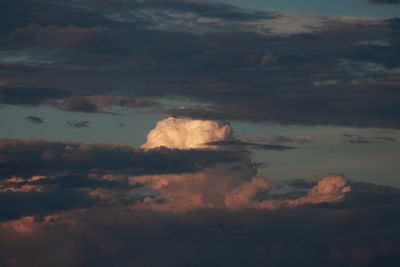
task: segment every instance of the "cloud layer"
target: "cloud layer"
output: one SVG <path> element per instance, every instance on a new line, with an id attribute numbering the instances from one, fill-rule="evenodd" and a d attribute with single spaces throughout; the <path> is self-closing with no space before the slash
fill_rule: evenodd
<path id="1" fill-rule="evenodd" d="M 110 106 L 135 107 L 154 107 L 156 111 L 182 117 L 308 125 L 337 125 L 371 127 L 399 128 L 398 116 L 400 99 L 398 94 L 400 58 L 399 52 L 399 20 L 395 18 L 386 20 L 339 17 L 316 17 L 267 11 L 254 11 L 212 1 L 112 1 L 77 1 L 71 2 L 25 1 L 19 5 L 7 0 L 1 4 L 2 15 L 7 21 L 0 39 L 0 73 L 3 77 L 0 102 L 19 105 L 37 105 L 51 100 L 55 106 L 65 110 L 88 112 L 114 112 Z M 152 101 L 162 102 L 170 98 L 194 101 L 186 108 L 169 104 L 162 108 Z M 43 12 L 57 15 L 42 17 Z"/>
<path id="2" fill-rule="evenodd" d="M 313 179 L 293 180 L 278 183 L 257 175 L 257 164 L 252 163 L 250 153 L 245 148 L 249 143 L 236 140 L 229 125 L 217 122 L 170 118 L 160 122 L 153 131 L 167 134 L 164 146 L 144 149 L 117 145 L 71 143 L 29 139 L 25 140 L 0 139 L 0 264 L 7 266 L 97 266 L 123 265 L 172 266 L 200 265 L 263 266 L 268 263 L 278 266 L 293 265 L 299 266 L 322 265 L 388 266 L 395 261 L 400 250 L 398 209 L 400 202 L 399 189 L 351 181 L 342 175 L 332 174 Z M 219 145 L 217 140 L 212 147 L 197 146 L 199 140 L 204 141 L 214 138 L 236 142 L 233 146 Z M 185 149 L 175 149 L 177 144 L 168 138 L 186 136 Z M 197 131 L 189 132 L 193 125 Z M 149 132 L 150 141 L 154 132 Z M 65 259 L 60 263 L 60 254 Z"/>

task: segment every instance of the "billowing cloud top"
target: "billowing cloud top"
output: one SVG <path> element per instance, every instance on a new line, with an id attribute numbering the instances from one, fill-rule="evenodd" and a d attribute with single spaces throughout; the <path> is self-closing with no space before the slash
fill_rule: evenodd
<path id="1" fill-rule="evenodd" d="M 142 148 L 149 149 L 164 146 L 164 147 L 180 149 L 205 148 L 212 148 L 213 146 L 207 143 L 233 139 L 232 129 L 228 124 L 220 122 L 208 120 L 197 120 L 185 118 L 173 118 L 171 117 L 158 122 L 155 128 L 149 132 L 146 143 L 142 145 Z"/>

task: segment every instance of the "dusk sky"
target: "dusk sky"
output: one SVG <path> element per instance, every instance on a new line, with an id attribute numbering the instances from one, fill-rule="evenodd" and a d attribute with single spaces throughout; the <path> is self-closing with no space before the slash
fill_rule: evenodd
<path id="1" fill-rule="evenodd" d="M 400 0 L 352 0 L 346 1 L 306 0 L 0 0 L 0 266 L 399 266 L 400 234 Z"/>

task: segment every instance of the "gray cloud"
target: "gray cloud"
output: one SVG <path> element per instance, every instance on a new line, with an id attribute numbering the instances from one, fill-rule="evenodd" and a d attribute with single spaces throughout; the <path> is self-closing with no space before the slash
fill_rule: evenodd
<path id="1" fill-rule="evenodd" d="M 220 141 L 210 142 L 206 144 L 209 145 L 215 145 L 225 147 L 246 147 L 254 149 L 273 150 L 279 151 L 290 150 L 295 149 L 295 147 L 279 145 L 271 144 L 266 144 L 256 143 L 246 142 L 238 140 L 232 140 L 228 141 Z"/>
<path id="2" fill-rule="evenodd" d="M 344 265 L 363 266 L 390 266 L 397 262 L 397 256 L 400 251 L 399 234 L 399 191 L 389 187 L 383 187 L 370 184 L 356 184 L 356 191 L 342 202 L 298 207 L 270 212 L 266 211 L 253 211 L 237 212 L 216 210 L 200 211 L 183 214 L 174 214 L 134 211 L 119 207 L 93 207 L 74 212 L 59 212 L 50 217 L 38 216 L 34 219 L 26 218 L 17 222 L 10 221 L 2 224 L 0 230 L 1 235 L 0 250 L 0 264 L 15 262 L 23 266 L 34 262 L 41 266 L 61 266 L 82 265 L 86 266 L 131 265 L 143 265 L 156 266 L 217 265 L 242 266 L 246 264 L 257 266 L 268 264 L 276 266 Z M 59 253 L 66 256 L 65 262 L 59 262 Z"/>
<path id="3" fill-rule="evenodd" d="M 27 116 L 26 119 L 30 122 L 38 124 L 41 124 L 45 121 L 41 118 L 36 116 Z"/>
<path id="4" fill-rule="evenodd" d="M 279 136 L 274 136 L 272 140 L 271 138 L 271 143 L 289 143 L 302 144 L 311 143 L 312 141 L 311 139 L 305 138 L 296 138 L 284 136 L 277 135 Z"/>
<path id="5" fill-rule="evenodd" d="M 67 125 L 71 127 L 79 129 L 84 128 L 85 128 L 89 127 L 90 123 L 90 121 L 67 121 L 66 124 Z"/>
<path id="6" fill-rule="evenodd" d="M 280 19 L 291 18 L 288 14 L 264 11 L 260 12 L 247 10 L 231 5 L 212 2 L 182 1 L 116 1 L 112 3 L 108 1 L 37 2 L 37 7 L 29 3 L 17 6 L 11 0 L 1 3 L 12 16 L 5 14 L 10 24 L 0 43 L 0 50 L 7 54 L 8 60 L 0 62 L 0 73 L 12 84 L 23 82 L 28 87 L 58 88 L 61 83 L 69 90 L 71 95 L 63 97 L 66 109 L 89 112 L 103 111 L 104 106 L 94 105 L 89 96 L 109 95 L 110 88 L 117 99 L 140 98 L 161 100 L 165 97 L 178 97 L 199 102 L 202 106 L 182 109 L 173 107 L 156 111 L 186 117 L 308 125 L 337 125 L 369 127 L 399 128 L 398 116 L 400 99 L 397 88 L 400 83 L 396 70 L 400 65 L 399 44 L 399 19 L 369 21 L 360 19 L 355 21 L 341 18 L 301 18 L 305 25 L 287 35 L 281 27 Z M 41 17 L 42 10 L 59 10 L 58 16 Z M 79 95 L 85 99 L 69 98 L 72 94 Z M 23 104 L 23 102 L 5 98 L 10 102 Z M 15 21 L 22 14 L 28 18 Z M 132 106 L 124 102 L 123 107 Z M 32 102 L 42 103 L 41 99 Z"/>
<path id="7" fill-rule="evenodd" d="M 368 2 L 375 4 L 400 4 L 400 0 L 371 0 Z"/>
<path id="8" fill-rule="evenodd" d="M 374 137 L 374 139 L 383 141 L 392 142 L 397 142 L 398 140 L 394 138 L 388 137 Z"/>
<path id="9" fill-rule="evenodd" d="M 344 141 L 344 142 L 356 144 L 371 144 L 393 142 L 397 142 L 397 140 L 393 138 L 389 137 L 374 137 L 368 138 L 358 135 L 346 134 L 341 135 L 347 139 L 345 140 Z"/>
<path id="10" fill-rule="evenodd" d="M 215 164 L 219 162 L 234 162 L 242 158 L 243 154 L 229 151 L 189 150 L 175 150 L 164 148 L 145 151 L 141 149 L 124 146 L 100 144 L 86 144 L 62 142 L 53 142 L 42 140 L 15 140 L 2 138 L 0 141 L 0 153 L 2 161 L 2 167 L 0 171 L 0 177 L 6 178 L 13 176 L 18 176 L 29 177 L 35 175 L 49 175 L 63 173 L 76 173 L 95 171 L 114 173 L 130 173 L 131 175 L 148 174 L 160 174 L 192 172 L 207 166 Z"/>
<path id="11" fill-rule="evenodd" d="M 52 88 L 28 87 L 15 87 L 7 86 L 1 87 L 0 85 L 0 104 L 23 105 L 29 105 L 34 106 L 44 104 L 50 100 L 67 97 L 71 94 L 68 91 L 60 89 Z"/>
<path id="12" fill-rule="evenodd" d="M 109 110 L 114 106 L 134 108 L 145 108 L 157 106 L 158 104 L 157 102 L 147 99 L 143 98 L 123 97 L 118 97 L 110 95 L 91 95 L 87 96 L 77 95 L 73 95 L 69 97 L 59 101 L 50 103 L 50 105 L 62 110 L 91 113 L 100 112 L 111 114 L 116 114 Z"/>

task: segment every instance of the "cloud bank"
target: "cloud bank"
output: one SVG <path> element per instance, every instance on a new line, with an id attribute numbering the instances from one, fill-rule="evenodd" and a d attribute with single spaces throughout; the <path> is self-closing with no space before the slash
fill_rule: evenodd
<path id="1" fill-rule="evenodd" d="M 236 140 L 229 125 L 218 122 L 170 118 L 160 122 L 149 134 L 151 142 L 158 132 L 163 139 L 152 148 L 135 148 L 126 146 L 99 144 L 85 144 L 26 139 L 22 140 L 0 139 L 0 266 L 128 266 L 195 265 L 263 266 L 267 263 L 278 266 L 292 265 L 301 266 L 319 265 L 388 266 L 395 262 L 400 251 L 399 224 L 400 191 L 394 188 L 350 181 L 344 175 L 332 174 L 313 179 L 274 182 L 257 174 L 257 164 L 252 163 L 246 144 L 231 146 L 217 145 L 224 140 Z M 175 138 L 187 137 L 184 143 L 177 143 Z M 217 139 L 211 148 L 205 141 Z M 65 259 L 60 263 L 60 254 Z M 185 149 L 175 149 L 179 145 Z M 282 150 L 273 153 L 286 153 Z"/>
<path id="2" fill-rule="evenodd" d="M 400 99 L 398 94 L 400 58 L 399 52 L 399 19 L 371 19 L 340 17 L 304 16 L 273 11 L 252 11 L 232 5 L 208 1 L 112 1 L 41 1 L 22 0 L 20 5 L 8 0 L 2 2 L 0 15 L 7 20 L 0 39 L 0 73 L 3 78 L 0 89 L 0 102 L 18 105 L 39 105 L 56 101 L 53 105 L 64 110 L 88 112 L 113 112 L 113 107 L 149 107 L 158 112 L 180 117 L 208 120 L 229 120 L 301 125 L 331 125 L 365 127 L 399 128 L 398 116 Z M 170 98 L 187 100 L 197 104 L 183 109 L 169 104 L 162 108 L 148 99 L 166 104 Z M 57 15 L 42 17 L 43 12 Z"/>

